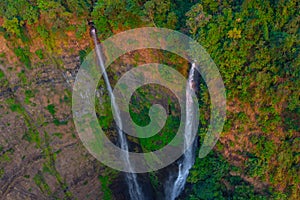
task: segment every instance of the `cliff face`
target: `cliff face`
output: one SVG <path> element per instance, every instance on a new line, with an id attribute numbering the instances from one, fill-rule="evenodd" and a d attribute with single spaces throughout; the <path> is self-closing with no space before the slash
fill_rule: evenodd
<path id="1" fill-rule="evenodd" d="M 103 193 L 99 176 L 104 169 L 102 165 L 89 154 L 77 137 L 71 114 L 71 87 L 80 63 L 78 51 L 86 48 L 90 43 L 81 40 L 81 44 L 69 34 L 68 41 L 61 41 L 60 52 L 49 55 L 46 50 L 35 41 L 31 45 L 30 53 L 34 53 L 36 48 L 45 50 L 43 59 L 33 58 L 30 69 L 20 62 L 7 46 L 13 45 L 1 36 L 1 42 L 0 89 L 0 151 L 0 189 L 0 196 L 4 199 L 47 199 L 51 198 L 84 199 L 102 199 Z"/>

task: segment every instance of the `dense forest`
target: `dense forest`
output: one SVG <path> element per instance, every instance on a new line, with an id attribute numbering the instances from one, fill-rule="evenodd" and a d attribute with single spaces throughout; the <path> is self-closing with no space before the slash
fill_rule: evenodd
<path id="1" fill-rule="evenodd" d="M 148 0 L 100 0 L 96 1 L 80 0 L 0 0 L 0 7 L 0 143 L 0 195 L 5 199 L 35 199 L 34 195 L 43 195 L 43 199 L 118 199 L 114 182 L 119 178 L 118 172 L 105 167 L 85 153 L 76 132 L 70 116 L 71 108 L 71 86 L 63 86 L 65 81 L 72 82 L 78 67 L 88 53 L 94 48 L 89 33 L 88 21 L 93 21 L 97 29 L 100 42 L 117 33 L 134 28 L 150 26 L 167 28 L 179 31 L 191 37 L 204 47 L 218 67 L 226 87 L 227 105 L 227 119 L 219 141 L 209 155 L 204 158 L 198 158 L 190 172 L 185 189 L 179 199 L 300 199 L 300 153 L 300 28 L 300 2 L 296 0 Z M 78 184 L 68 177 L 70 173 L 84 173 L 76 171 L 61 170 L 63 157 L 68 157 L 68 151 L 59 146 L 65 144 L 71 140 L 77 145 L 76 152 L 83 155 L 81 162 L 85 162 L 84 166 L 93 165 L 92 176 L 89 171 L 77 176 Z M 204 93 L 199 93 L 201 117 L 199 130 L 200 144 L 207 128 L 210 100 L 205 83 L 201 82 L 199 88 Z M 176 69 L 185 75 L 188 67 L 167 52 L 156 52 L 159 61 L 173 64 Z M 13 170 L 32 161 L 25 160 L 34 155 L 41 155 L 42 163 L 37 165 L 37 170 L 17 172 Z M 13 183 L 16 177 L 22 177 L 30 186 L 23 195 L 8 196 L 18 186 Z M 95 185 L 97 181 L 99 186 L 97 195 L 86 195 L 84 191 L 78 192 L 86 185 Z M 102 111 L 102 124 L 109 131 L 112 120 L 112 116 Z M 143 55 L 152 53 L 147 51 L 140 54 L 135 52 L 130 60 L 137 63 L 143 63 Z M 158 188 L 163 184 L 158 181 L 159 174 L 152 172 L 150 176 L 153 187 Z M 143 118 L 133 111 L 132 117 L 142 124 L 148 121 L 147 115 L 142 113 Z M 143 147 L 149 150 L 157 147 L 158 143 L 140 140 Z M 43 76 L 48 76 L 55 80 L 45 80 L 41 93 L 36 82 Z M 167 124 L 166 132 L 172 132 L 176 115 Z M 21 136 L 19 140 L 9 139 L 8 133 Z M 144 95 L 152 88 L 141 88 L 138 93 Z M 131 108 L 139 111 L 151 106 L 144 102 L 143 107 Z M 37 105 L 40 98 L 43 102 L 42 106 Z M 11 126 L 22 126 L 19 130 Z M 119 68 L 113 68 L 110 74 Z M 111 78 L 118 79 L 118 75 Z"/>

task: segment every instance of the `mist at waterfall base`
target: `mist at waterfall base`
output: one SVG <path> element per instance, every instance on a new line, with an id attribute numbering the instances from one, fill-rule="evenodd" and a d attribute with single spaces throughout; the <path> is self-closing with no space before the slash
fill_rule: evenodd
<path id="1" fill-rule="evenodd" d="M 192 91 L 195 90 L 195 84 L 198 81 L 194 79 L 195 73 L 195 64 L 192 64 L 189 74 L 186 90 L 186 119 L 185 126 L 184 145 L 192 144 L 184 153 L 181 158 L 177 160 L 174 164 L 161 170 L 168 171 L 169 168 L 176 168 L 177 173 L 168 173 L 168 178 L 164 179 L 164 189 L 163 194 L 155 194 L 150 196 L 149 193 L 154 191 L 154 189 L 146 187 L 138 181 L 138 175 L 134 173 L 125 173 L 125 179 L 128 189 L 129 198 L 132 200 L 164 199 L 169 200 L 173 200 L 177 198 L 181 193 L 184 189 L 189 172 L 189 171 L 193 165 L 195 160 L 196 142 L 195 138 L 192 138 L 192 132 L 199 127 L 195 127 L 194 118 L 194 106 L 191 94 Z M 98 64 L 101 69 L 105 84 L 107 88 L 115 118 L 116 122 L 120 127 L 116 126 L 117 131 L 118 135 L 118 141 L 119 147 L 127 152 L 129 149 L 128 145 L 128 141 L 125 135 L 122 130 L 122 120 L 120 116 L 120 111 L 115 101 L 115 97 L 105 68 L 103 55 L 101 51 L 101 47 L 99 43 L 97 38 L 96 29 L 92 27 L 91 30 L 91 35 L 94 41 L 95 47 L 96 56 Z M 129 169 L 133 169 L 129 158 L 129 154 L 127 153 L 123 159 Z"/>

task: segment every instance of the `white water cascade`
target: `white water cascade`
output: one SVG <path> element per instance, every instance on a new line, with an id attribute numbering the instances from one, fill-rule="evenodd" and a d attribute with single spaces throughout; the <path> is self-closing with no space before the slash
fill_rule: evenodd
<path id="1" fill-rule="evenodd" d="M 196 143 L 194 140 L 192 132 L 193 132 L 195 127 L 194 126 L 194 121 L 196 120 L 194 114 L 194 103 L 191 94 L 194 89 L 195 91 L 195 84 L 196 82 L 194 78 L 195 68 L 195 63 L 192 63 L 192 66 L 190 70 L 189 75 L 188 81 L 186 89 L 186 121 L 185 125 L 184 144 L 184 145 L 188 146 L 192 141 L 192 145 L 188 148 L 186 150 L 183 156 L 179 162 L 178 169 L 178 175 L 174 182 L 170 180 L 168 181 L 168 185 L 165 190 L 167 200 L 173 200 L 178 197 L 183 190 L 189 173 L 189 171 L 193 165 L 195 160 L 195 153 Z"/>
<path id="2" fill-rule="evenodd" d="M 105 68 L 104 61 L 103 56 L 102 58 L 101 48 L 97 40 L 97 37 L 96 30 L 93 26 L 91 29 L 91 34 L 93 38 L 95 46 L 97 60 L 103 74 L 103 75 L 107 88 L 111 101 L 112 107 L 112 111 L 114 112 L 116 119 L 116 124 L 120 124 L 119 128 L 117 125 L 118 137 L 120 145 L 120 148 L 127 152 L 125 157 L 123 158 L 127 165 L 129 169 L 133 169 L 129 158 L 128 149 L 128 144 L 127 139 L 124 134 L 122 130 L 122 121 L 120 115 L 120 111 L 115 101 L 115 97 L 112 90 Z M 128 185 L 130 198 L 132 200 L 143 200 L 144 198 L 144 194 L 143 196 L 142 190 L 137 180 L 137 175 L 134 173 L 127 173 L 125 174 L 126 178 L 126 181 Z"/>

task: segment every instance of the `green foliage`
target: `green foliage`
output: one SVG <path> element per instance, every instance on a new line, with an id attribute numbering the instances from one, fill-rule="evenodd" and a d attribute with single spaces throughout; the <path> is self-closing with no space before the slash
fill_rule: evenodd
<path id="1" fill-rule="evenodd" d="M 35 183 L 41 190 L 49 195 L 52 193 L 52 192 L 44 177 L 41 173 L 42 172 L 40 172 L 36 174 L 33 179 Z"/>
<path id="2" fill-rule="evenodd" d="M 19 74 L 18 72 L 18 76 L 20 79 L 22 84 L 25 85 L 27 84 L 27 78 L 24 70 L 22 70 Z"/>
<path id="3" fill-rule="evenodd" d="M 269 199 L 268 197 L 261 195 L 257 195 L 254 191 L 253 187 L 243 184 L 235 187 L 232 200 L 265 200 Z"/>
<path id="4" fill-rule="evenodd" d="M 16 1 L 12 0 L 2 0 L 0 4 L 0 12 L 4 19 L 4 28 L 10 33 L 15 35 L 20 38 L 23 37 L 22 31 L 26 28 L 22 25 L 32 25 L 38 22 L 41 15 L 43 19 L 41 24 L 51 28 L 55 33 L 59 30 L 65 30 L 65 27 L 67 27 L 68 21 L 71 16 L 71 11 L 78 16 L 89 13 L 88 12 L 90 4 L 90 1 L 84 0 L 68 0 L 64 1 L 48 0 L 37 0 L 33 1 L 23 0 Z"/>
<path id="5" fill-rule="evenodd" d="M 0 163 L 10 162 L 11 160 L 11 156 L 10 158 L 11 154 L 10 156 L 11 153 L 8 151 L 5 152 L 5 153 L 0 156 Z"/>
<path id="6" fill-rule="evenodd" d="M 161 187 L 161 181 L 160 183 L 158 176 L 154 173 L 156 172 L 149 172 L 149 176 L 152 187 L 157 191 L 159 191 L 159 187 Z"/>
<path id="7" fill-rule="evenodd" d="M 50 114 L 54 116 L 56 112 L 55 105 L 54 104 L 50 104 L 45 108 L 48 110 Z"/>
<path id="8" fill-rule="evenodd" d="M 60 139 L 62 139 L 63 135 L 62 133 L 53 133 L 55 134 L 52 134 Z"/>
<path id="9" fill-rule="evenodd" d="M 30 90 L 26 90 L 25 93 L 25 97 L 24 101 L 26 104 L 30 104 L 30 98 L 33 98 L 35 96 L 34 92 Z"/>
<path id="10" fill-rule="evenodd" d="M 12 98 L 10 98 L 6 100 L 6 102 L 9 106 L 9 108 L 10 108 L 12 112 L 16 112 L 20 113 L 24 112 L 24 110 L 22 106 Z"/>
<path id="11" fill-rule="evenodd" d="M 250 176 L 255 177 L 259 177 L 265 180 L 269 175 L 269 180 L 272 184 L 286 186 L 290 184 L 297 184 L 298 180 L 293 174 L 297 173 L 297 163 L 300 156 L 294 153 L 298 151 L 299 144 L 299 140 L 291 140 L 290 137 L 292 136 L 287 136 L 286 140 L 279 145 L 275 145 L 274 142 L 265 137 L 259 136 L 251 136 L 251 142 L 256 145 L 256 149 L 253 151 L 254 155 L 249 155 L 249 159 L 246 163 L 246 171 Z M 298 191 L 293 187 L 293 193 Z"/>
<path id="12" fill-rule="evenodd" d="M 38 26 L 37 29 L 37 31 L 39 34 L 43 39 L 47 39 L 49 37 L 49 33 L 46 28 L 45 26 Z"/>
<path id="13" fill-rule="evenodd" d="M 175 106 L 176 101 L 170 97 L 166 98 L 163 94 L 168 94 L 171 96 L 170 92 L 165 90 L 164 88 L 161 88 L 156 85 L 150 85 L 138 88 L 133 95 L 130 102 L 129 109 L 130 115 L 135 123 L 140 126 L 145 126 L 150 123 L 150 119 L 149 112 L 152 105 L 156 102 L 167 102 L 166 106 L 169 111 L 169 113 L 178 111 L 176 105 Z M 140 144 L 144 152 L 148 152 L 157 150 L 163 147 L 169 143 L 174 137 L 177 132 L 180 122 L 180 117 L 178 112 L 178 115 L 169 115 L 164 126 L 160 132 L 151 137 L 145 138 L 139 138 Z M 158 121 L 152 120 L 151 123 L 158 123 Z M 161 91 L 156 93 L 150 91 Z M 158 124 L 155 126 L 159 126 Z"/>
<path id="14" fill-rule="evenodd" d="M 213 155 L 212 153 L 209 155 L 202 159 L 197 158 L 195 164 L 192 169 L 188 178 L 188 182 L 192 183 L 196 183 L 200 181 L 205 181 L 209 178 L 210 179 L 214 179 L 210 182 L 218 181 L 224 176 L 228 174 L 229 166 L 227 162 L 224 159 L 217 155 Z"/>
<path id="15" fill-rule="evenodd" d="M 1 69 L 0 72 L 0 87 L 8 87 L 9 85 L 8 80 L 7 80 L 5 75 L 3 71 Z"/>
<path id="16" fill-rule="evenodd" d="M 81 50 L 79 51 L 80 63 L 82 63 L 87 55 L 87 50 Z"/>
<path id="17" fill-rule="evenodd" d="M 110 178 L 107 176 L 99 176 L 99 179 L 101 183 L 101 187 L 103 194 L 103 199 L 106 200 L 111 200 L 112 198 L 112 193 L 108 186 L 110 185 L 108 184 L 111 184 L 109 180 Z"/>
<path id="18" fill-rule="evenodd" d="M 5 73 L 4 75 L 3 71 L 0 70 L 0 80 L 4 79 L 5 77 Z"/>
<path id="19" fill-rule="evenodd" d="M 14 51 L 14 52 L 21 62 L 25 64 L 25 66 L 29 69 L 31 68 L 30 53 L 29 49 L 28 48 L 24 48 L 18 47 L 19 48 L 15 48 Z"/>
<path id="20" fill-rule="evenodd" d="M 64 125 L 68 124 L 68 121 L 60 121 L 59 119 L 55 118 L 54 117 L 53 123 L 57 126 Z"/>
<path id="21" fill-rule="evenodd" d="M 67 11 L 70 12 L 71 12 L 77 15 L 78 16 L 84 15 L 83 14 L 88 12 L 89 8 L 91 5 L 90 6 L 91 1 L 87 0 L 66 0 L 64 6 L 65 6 Z"/>
<path id="22" fill-rule="evenodd" d="M 195 35 L 198 29 L 203 27 L 208 23 L 212 16 L 210 15 L 206 15 L 208 14 L 203 11 L 203 6 L 200 4 L 194 4 L 196 5 L 192 6 L 191 10 L 186 13 L 187 19 L 187 25 L 190 29 L 190 33 L 193 35 Z"/>
<path id="23" fill-rule="evenodd" d="M 33 6 L 28 6 L 27 8 L 22 15 L 21 15 L 28 25 L 31 25 L 37 22 L 38 21 L 39 13 L 37 7 Z"/>
<path id="24" fill-rule="evenodd" d="M 44 164 L 43 165 L 43 169 L 44 173 L 48 173 L 53 176 L 54 176 L 61 189 L 64 191 L 64 199 L 73 199 L 72 194 L 68 189 L 68 187 L 66 183 L 63 179 L 62 177 L 57 170 L 55 165 L 56 157 L 59 152 L 59 150 L 56 152 L 54 152 L 52 148 L 49 143 L 50 143 L 50 137 L 48 133 L 46 132 L 44 132 L 44 139 L 43 156 L 44 156 L 46 160 Z M 49 195 L 51 194 L 51 190 L 48 190 L 47 187 L 46 183 L 43 180 L 43 179 L 38 178 L 37 180 L 42 183 L 43 188 L 39 187 L 47 191 Z M 41 171 L 40 173 L 40 177 L 43 178 Z"/>
<path id="25" fill-rule="evenodd" d="M 43 59 L 44 58 L 43 51 L 42 49 L 39 49 L 35 51 L 35 53 L 38 57 L 39 59 Z"/>
<path id="26" fill-rule="evenodd" d="M 82 21 L 82 23 L 78 26 L 77 27 L 76 34 L 76 38 L 81 39 L 83 34 L 87 31 L 87 26 L 86 21 Z"/>
<path id="27" fill-rule="evenodd" d="M 98 178 L 101 184 L 101 189 L 104 194 L 103 198 L 104 200 L 108 200 L 113 199 L 112 191 L 111 191 L 109 187 L 112 182 L 117 176 L 119 173 L 119 171 L 113 170 L 115 169 L 105 167 L 102 172 L 100 176 L 98 176 Z"/>
<path id="28" fill-rule="evenodd" d="M 92 17 L 99 34 L 103 37 L 104 36 L 110 36 L 114 30 L 118 30 L 119 28 L 123 29 L 134 28 L 138 27 L 141 23 L 141 16 L 138 14 L 142 12 L 141 11 L 138 4 L 137 5 L 138 1 L 134 0 L 125 0 L 127 1 L 119 0 L 115 1 L 98 1 L 92 13 Z"/>
<path id="29" fill-rule="evenodd" d="M 15 17 L 11 18 L 13 19 L 7 19 L 5 18 L 4 20 L 3 27 L 10 33 L 17 35 L 19 38 L 21 35 L 21 28 L 23 24 L 23 22 L 21 22 Z"/>
<path id="30" fill-rule="evenodd" d="M 5 173 L 4 169 L 2 168 L 0 168 L 0 178 L 2 178 Z"/>
<path id="31" fill-rule="evenodd" d="M 236 167 L 229 165 L 227 161 L 222 158 L 222 156 L 212 152 L 209 155 L 202 159 L 197 158 L 195 164 L 191 170 L 188 178 L 188 182 L 192 183 L 192 191 L 187 199 L 195 200 L 198 199 L 228 199 L 243 200 L 249 199 L 253 200 L 260 199 L 269 199 L 268 195 L 261 195 L 254 192 L 254 188 L 244 181 L 240 176 L 236 175 L 234 176 L 229 174 L 229 171 L 235 171 L 239 174 L 240 169 Z"/>
<path id="32" fill-rule="evenodd" d="M 26 140 L 31 143 L 32 142 L 36 143 L 36 147 L 40 147 L 41 143 L 41 141 L 38 130 L 36 128 L 31 121 L 31 120 L 24 107 L 14 99 L 13 100 L 12 98 L 7 100 L 7 104 L 10 106 L 11 110 L 17 112 L 23 116 L 25 124 L 27 129 L 26 129 L 22 139 Z"/>
<path id="33" fill-rule="evenodd" d="M 228 174 L 229 166 L 225 160 L 221 160 L 220 157 L 216 157 L 211 154 L 207 156 L 203 159 L 197 159 L 195 164 L 191 170 L 187 181 L 193 184 L 192 193 L 189 199 L 224 199 L 222 191 L 226 191 L 223 184 L 221 184 L 221 180 Z"/>
<path id="34" fill-rule="evenodd" d="M 37 5 L 40 10 L 41 14 L 45 17 L 45 23 L 49 25 L 51 25 L 51 30 L 52 32 L 56 32 L 60 31 L 65 30 L 65 27 L 67 27 L 68 21 L 71 16 L 71 13 L 67 11 L 65 7 L 59 2 L 53 0 L 47 1 L 49 0 L 37 0 Z"/>
<path id="35" fill-rule="evenodd" d="M 232 129 L 236 129 L 240 132 L 254 128 L 260 132 L 250 139 L 254 146 L 246 155 L 245 170 L 246 174 L 268 182 L 276 188 L 285 188 L 284 192 L 289 198 L 298 199 L 299 190 L 294 187 L 297 183 L 296 173 L 295 162 L 297 150 L 292 145 L 295 140 L 295 131 L 299 130 L 299 91 L 300 79 L 299 56 L 299 26 L 296 25 L 299 20 L 299 7 L 295 0 L 289 1 L 263 1 L 259 0 L 249 1 L 215 1 L 203 0 L 191 8 L 187 15 L 187 26 L 193 36 L 208 52 L 218 67 L 225 83 L 228 101 L 241 101 L 242 107 L 250 107 L 254 111 L 251 121 L 248 113 L 228 114 L 224 130 L 228 132 Z M 244 199 L 256 199 L 252 196 L 253 192 L 247 187 L 241 186 L 239 190 L 249 190 L 249 195 L 239 195 Z M 292 135 L 285 139 L 285 135 Z M 275 197 L 275 191 L 271 194 Z"/>
<path id="36" fill-rule="evenodd" d="M 177 17 L 175 13 L 171 11 L 171 1 L 169 0 L 162 0 L 164 1 L 158 0 L 150 0 L 152 1 L 147 1 L 144 6 L 145 8 L 145 12 L 150 21 L 156 26 L 161 27 L 173 28 L 173 30 L 176 26 L 177 20 L 178 22 Z"/>
<path id="37" fill-rule="evenodd" d="M 113 120 L 112 112 L 110 108 L 110 104 L 111 106 L 109 99 L 108 94 L 104 94 L 101 98 L 102 98 L 101 100 L 102 102 L 96 99 L 95 104 L 95 111 L 98 117 L 98 120 L 101 127 L 105 130 L 109 129 L 111 127 Z M 100 82 L 99 84 L 101 84 Z M 103 82 L 102 84 L 104 84 Z"/>
<path id="38" fill-rule="evenodd" d="M 63 97 L 63 99 L 60 99 L 61 104 L 63 102 L 64 102 L 68 104 L 71 104 L 73 102 L 71 100 L 72 96 L 71 98 L 72 95 L 70 91 L 66 89 L 64 90 L 65 94 Z"/>
<path id="39" fill-rule="evenodd" d="M 37 7 L 31 4 L 29 1 L 25 0 L 13 1 L 15 0 L 3 0 L 0 5 L 1 7 L 0 12 L 2 17 L 3 15 L 4 19 L 4 22 L 3 27 L 10 33 L 15 35 L 20 38 L 24 37 L 23 29 L 23 25 L 25 24 L 32 25 L 32 24 L 37 22 L 39 14 Z"/>

